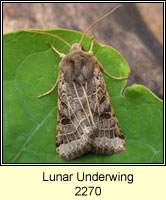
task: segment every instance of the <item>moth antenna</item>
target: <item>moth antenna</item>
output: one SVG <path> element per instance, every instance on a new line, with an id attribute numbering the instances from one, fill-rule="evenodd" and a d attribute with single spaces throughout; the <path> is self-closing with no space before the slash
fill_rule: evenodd
<path id="1" fill-rule="evenodd" d="M 58 36 L 57 35 L 45 32 L 35 31 L 28 30 L 24 30 L 22 31 L 36 33 L 46 35 L 50 35 L 48 36 L 54 37 L 58 39 L 67 45 L 67 46 L 71 48 L 71 45 L 65 41 L 65 40 Z"/>
<path id="2" fill-rule="evenodd" d="M 103 20 L 103 19 L 111 14 L 117 9 L 122 6 L 124 5 L 120 4 L 116 6 L 110 11 L 103 16 L 98 19 L 91 24 L 84 33 L 79 43 L 80 47 L 81 45 L 83 40 L 88 31 L 94 27 L 97 23 Z"/>

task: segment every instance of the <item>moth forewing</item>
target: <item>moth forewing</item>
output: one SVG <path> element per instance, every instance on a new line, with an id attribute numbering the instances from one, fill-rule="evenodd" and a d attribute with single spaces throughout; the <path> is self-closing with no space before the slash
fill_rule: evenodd
<path id="1" fill-rule="evenodd" d="M 97 110 L 95 114 L 98 117 L 94 117 L 97 119 L 96 122 L 96 132 L 95 137 L 92 144 L 93 147 L 92 150 L 97 153 L 108 154 L 117 153 L 121 152 L 125 150 L 125 141 L 120 127 L 113 108 L 104 80 L 100 70 L 100 67 L 96 67 L 95 72 L 96 70 L 96 75 L 98 84 L 96 83 L 97 87 L 96 91 L 97 95 L 97 100 L 96 105 L 97 103 Z M 98 63 L 99 66 L 102 63 Z"/>

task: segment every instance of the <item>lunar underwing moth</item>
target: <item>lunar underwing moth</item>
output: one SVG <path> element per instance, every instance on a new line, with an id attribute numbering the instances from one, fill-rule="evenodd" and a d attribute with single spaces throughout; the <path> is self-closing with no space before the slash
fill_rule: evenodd
<path id="1" fill-rule="evenodd" d="M 111 103 L 102 74 L 103 73 L 107 74 L 111 78 L 118 80 L 126 79 L 128 77 L 123 77 L 117 78 L 113 77 L 105 71 L 102 65 L 93 54 L 93 37 L 92 39 L 90 48 L 88 52 L 83 49 L 81 44 L 88 31 L 97 23 L 109 15 L 122 5 L 118 5 L 109 12 L 90 25 L 83 35 L 79 43 L 72 44 L 72 46 L 58 36 L 53 34 L 35 31 L 27 31 L 36 33 L 49 35 L 55 37 L 63 42 L 71 48 L 67 55 L 61 53 L 54 47 L 50 44 L 47 44 L 62 58 L 59 65 L 59 74 L 56 82 L 52 89 L 45 93 L 39 96 L 39 98 L 50 94 L 56 87 L 58 84 L 58 110 L 57 125 L 56 146 L 56 150 L 60 157 L 65 160 L 70 160 L 80 156 L 90 151 L 102 154 L 109 154 L 121 152 L 125 150 L 125 141 L 120 127 Z"/>

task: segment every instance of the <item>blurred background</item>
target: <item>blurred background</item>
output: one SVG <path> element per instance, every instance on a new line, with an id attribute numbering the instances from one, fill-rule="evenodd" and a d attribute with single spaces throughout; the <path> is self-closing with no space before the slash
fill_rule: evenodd
<path id="1" fill-rule="evenodd" d="M 128 80 L 127 86 L 131 85 L 135 83 L 144 85 L 154 92 L 159 97 L 163 100 L 163 3 L 123 3 L 124 6 L 115 11 L 112 15 L 106 18 L 87 33 L 94 36 L 94 39 L 98 40 L 100 43 L 112 46 L 120 52 L 127 61 L 131 69 L 131 73 Z M 83 32 L 93 21 L 102 16 L 118 3 L 3 3 L 3 33 L 13 32 L 22 29 L 54 29 L 58 28 L 71 29 Z"/>

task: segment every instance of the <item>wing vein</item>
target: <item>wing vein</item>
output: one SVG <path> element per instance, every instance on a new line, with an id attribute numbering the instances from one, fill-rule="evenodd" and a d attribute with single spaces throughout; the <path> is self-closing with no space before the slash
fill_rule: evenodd
<path id="1" fill-rule="evenodd" d="M 93 118 L 92 111 L 91 111 L 88 99 L 85 89 L 81 83 L 81 86 L 83 90 L 87 103 L 89 112 L 93 125 L 94 128 L 95 126 L 94 119 Z M 87 82 L 86 81 L 86 83 L 87 83 Z"/>
<path id="2" fill-rule="evenodd" d="M 69 100 L 67 94 L 66 96 L 69 109 L 69 114 L 71 119 L 71 117 L 70 110 L 71 110 L 74 116 L 78 123 L 78 126 L 76 127 L 72 120 L 71 121 L 73 125 L 80 137 L 81 137 L 81 135 L 79 131 L 77 129 L 80 124 L 80 126 L 84 134 L 87 134 L 81 124 L 80 122 L 79 124 L 79 121 L 73 110 L 72 106 L 69 104 Z"/>
<path id="3" fill-rule="evenodd" d="M 88 116 L 84 108 L 79 96 L 78 93 L 75 83 L 73 83 L 73 84 L 76 94 L 77 97 L 81 107 L 82 108 L 85 115 L 88 121 L 90 126 L 91 126 L 91 124 Z M 82 85 L 81 84 L 81 86 L 82 86 Z M 87 100 L 87 99 L 86 98 L 86 100 Z M 87 101 L 87 103 L 88 103 L 88 102 Z"/>

